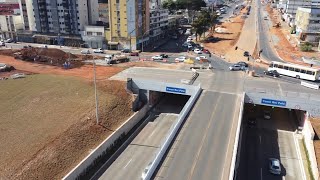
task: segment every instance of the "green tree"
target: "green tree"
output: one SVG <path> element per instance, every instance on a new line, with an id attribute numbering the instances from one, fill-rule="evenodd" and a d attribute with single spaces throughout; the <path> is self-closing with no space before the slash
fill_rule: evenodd
<path id="1" fill-rule="evenodd" d="M 202 10 L 199 15 L 193 23 L 192 26 L 194 30 L 196 33 L 196 39 L 197 41 L 197 36 L 198 34 L 201 38 L 202 33 L 203 35 L 211 26 L 211 31 L 213 27 L 214 27 L 217 16 L 215 13 L 212 13 L 206 10 Z"/>
<path id="2" fill-rule="evenodd" d="M 168 9 L 171 13 L 172 11 L 177 9 L 177 5 L 176 2 L 175 2 L 172 0 L 167 0 L 162 3 L 162 7 L 165 9 Z"/>
<path id="3" fill-rule="evenodd" d="M 308 42 L 305 43 L 300 46 L 300 50 L 306 52 L 312 51 L 312 44 Z"/>
<path id="4" fill-rule="evenodd" d="M 206 7 L 206 2 L 205 4 L 204 0 L 176 0 L 176 9 L 181 9 L 196 10 L 200 10 L 202 6 L 203 7 Z"/>

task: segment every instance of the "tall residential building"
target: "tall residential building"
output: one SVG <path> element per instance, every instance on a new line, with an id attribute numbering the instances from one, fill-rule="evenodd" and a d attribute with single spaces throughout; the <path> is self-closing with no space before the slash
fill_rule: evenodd
<path id="1" fill-rule="evenodd" d="M 285 13 L 287 14 L 285 19 L 290 23 L 294 21 L 298 7 L 320 7 L 320 0 L 287 0 Z"/>
<path id="2" fill-rule="evenodd" d="M 134 50 L 142 48 L 142 43 L 145 47 L 149 39 L 149 27 L 150 21 L 149 4 L 149 0 L 109 0 L 108 4 L 109 8 L 109 27 L 106 31 L 106 38 L 108 42 L 108 49 L 121 49 L 126 48 Z"/>
<path id="3" fill-rule="evenodd" d="M 168 10 L 164 9 L 151 9 L 150 12 L 150 39 L 149 43 L 153 43 L 158 41 L 160 38 L 164 38 L 168 28 L 168 14 L 169 16 Z"/>
<path id="4" fill-rule="evenodd" d="M 20 9 L 18 1 L 3 1 L 1 2 L 0 3 L 0 39 L 6 39 L 10 38 L 12 39 L 16 39 L 16 31 L 18 30 L 22 30 L 23 28 L 23 23 L 22 21 Z"/>
<path id="5" fill-rule="evenodd" d="M 320 8 L 313 8 L 299 7 L 297 11 L 296 12 L 295 25 L 296 23 L 296 32 L 298 36 L 299 34 L 299 39 L 303 42 L 309 42 L 313 44 L 315 46 L 317 46 L 320 40 Z"/>
<path id="6" fill-rule="evenodd" d="M 21 0 L 21 4 L 26 4 L 27 15 L 28 19 L 29 28 L 30 30 L 38 33 L 57 34 L 67 34 L 69 35 L 80 34 L 80 32 L 84 30 L 84 26 L 90 24 L 95 24 L 98 19 L 98 2 L 95 0 Z"/>

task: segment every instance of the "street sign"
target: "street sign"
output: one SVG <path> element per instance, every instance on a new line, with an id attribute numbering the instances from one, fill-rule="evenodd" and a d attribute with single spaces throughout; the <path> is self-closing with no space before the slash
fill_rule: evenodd
<path id="1" fill-rule="evenodd" d="M 186 89 L 182 88 L 172 87 L 166 87 L 166 92 L 170 92 L 175 93 L 185 94 L 186 93 Z"/>
<path id="2" fill-rule="evenodd" d="M 272 105 L 285 107 L 286 105 L 286 101 L 277 100 L 269 99 L 262 98 L 261 101 L 262 104 Z"/>

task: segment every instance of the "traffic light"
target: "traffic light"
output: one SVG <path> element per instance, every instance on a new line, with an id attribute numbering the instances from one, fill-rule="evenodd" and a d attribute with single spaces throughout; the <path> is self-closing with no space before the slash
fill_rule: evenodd
<path id="1" fill-rule="evenodd" d="M 238 46 L 236 46 L 235 49 L 236 51 L 238 48 Z"/>

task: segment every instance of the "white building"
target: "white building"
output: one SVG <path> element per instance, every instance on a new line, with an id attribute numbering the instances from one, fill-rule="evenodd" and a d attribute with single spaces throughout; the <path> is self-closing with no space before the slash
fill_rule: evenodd
<path id="1" fill-rule="evenodd" d="M 312 7 L 310 6 L 316 7 L 320 7 L 320 0 L 287 0 L 285 14 L 285 20 L 292 25 L 293 25 L 296 14 L 298 7 Z"/>
<path id="2" fill-rule="evenodd" d="M 16 37 L 16 31 L 18 30 L 22 30 L 24 26 L 23 25 L 22 19 L 20 15 L 0 15 L 0 39 L 4 40 L 5 39 L 15 39 Z"/>
<path id="3" fill-rule="evenodd" d="M 168 14 L 169 16 L 168 10 L 164 9 L 151 9 L 150 12 L 150 34 L 149 32 L 150 42 L 153 43 L 155 42 L 164 36 L 167 31 L 168 25 Z"/>
<path id="4" fill-rule="evenodd" d="M 84 33 L 83 31 L 82 38 L 90 48 L 101 48 L 105 49 L 107 48 L 106 44 L 105 35 L 105 31 L 104 26 L 85 26 Z"/>

